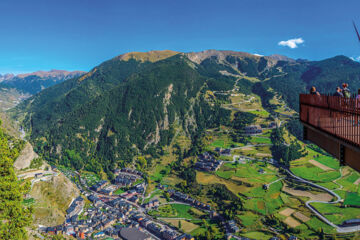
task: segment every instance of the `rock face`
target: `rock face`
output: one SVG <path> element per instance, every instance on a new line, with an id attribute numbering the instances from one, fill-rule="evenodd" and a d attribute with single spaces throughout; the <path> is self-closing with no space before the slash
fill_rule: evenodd
<path id="1" fill-rule="evenodd" d="M 14 165 L 15 169 L 20 170 L 26 168 L 30 166 L 32 160 L 37 158 L 38 156 L 33 150 L 33 148 L 31 144 L 27 142 L 24 148 L 21 152 L 19 156 L 14 163 Z"/>

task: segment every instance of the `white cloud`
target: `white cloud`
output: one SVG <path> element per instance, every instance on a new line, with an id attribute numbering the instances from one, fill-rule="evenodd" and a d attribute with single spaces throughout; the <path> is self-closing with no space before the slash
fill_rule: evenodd
<path id="1" fill-rule="evenodd" d="M 281 41 L 277 44 L 281 46 L 286 46 L 292 49 L 297 48 L 299 44 L 305 43 L 303 42 L 305 41 L 301 38 L 293 38 L 295 39 L 290 39 L 286 41 Z"/>
<path id="2" fill-rule="evenodd" d="M 263 55 L 255 53 L 253 55 L 261 57 L 265 55 Z"/>
<path id="3" fill-rule="evenodd" d="M 350 59 L 354 60 L 352 61 L 360 62 L 360 56 L 356 56 L 358 57 L 350 57 Z"/>

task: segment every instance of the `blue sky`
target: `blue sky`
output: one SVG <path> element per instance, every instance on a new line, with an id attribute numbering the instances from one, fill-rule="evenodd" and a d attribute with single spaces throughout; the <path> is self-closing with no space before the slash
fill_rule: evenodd
<path id="1" fill-rule="evenodd" d="M 342 54 L 351 57 L 360 56 L 360 44 L 357 40 L 352 25 L 352 19 L 360 26 L 360 1 L 306 0 L 299 1 L 245 0 L 223 0 L 219 1 L 203 0 L 145 0 L 141 1 L 109 0 L 30 0 L 0 0 L 0 73 L 11 72 L 15 73 L 54 69 L 77 70 L 88 70 L 108 59 L 125 52 L 169 49 L 186 52 L 213 49 L 242 51 L 264 55 L 280 54 L 295 58 L 318 60 Z M 289 48 L 289 41 L 280 46 L 278 42 L 302 38 L 303 43 L 299 40 L 296 48 Z"/>

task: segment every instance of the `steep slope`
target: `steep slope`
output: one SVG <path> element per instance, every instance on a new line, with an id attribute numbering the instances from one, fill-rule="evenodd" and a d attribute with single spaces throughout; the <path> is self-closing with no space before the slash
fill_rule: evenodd
<path id="1" fill-rule="evenodd" d="M 229 117 L 229 111 L 223 109 L 206 97 L 206 91 L 209 90 L 220 93 L 235 88 L 246 94 L 254 93 L 261 96 L 264 107 L 271 111 L 270 99 L 277 93 L 285 99 L 292 108 L 297 109 L 298 94 L 305 91 L 312 85 L 318 86 L 319 90 L 323 88 L 331 89 L 343 81 L 349 82 L 351 87 L 359 87 L 360 64 L 341 56 L 317 62 L 303 61 L 295 61 L 282 56 L 263 57 L 241 52 L 209 50 L 197 53 L 179 53 L 165 50 L 142 53 L 130 53 L 121 55 L 103 63 L 81 77 L 71 79 L 51 87 L 30 98 L 11 111 L 30 133 L 30 137 L 36 151 L 47 159 L 67 166 L 99 172 L 104 171 L 109 174 L 112 169 L 132 161 L 135 155 L 147 153 L 155 155 L 161 152 L 160 147 L 168 144 L 177 132 L 181 131 L 190 137 L 194 137 L 205 128 L 217 126 Z"/>
<path id="2" fill-rule="evenodd" d="M 108 174 L 112 168 L 131 160 L 133 156 L 139 152 L 149 151 L 157 146 L 168 144 L 174 134 L 173 125 L 178 124 L 189 135 L 194 134 L 197 130 L 206 128 L 219 121 L 222 111 L 214 111 L 220 106 L 211 106 L 204 100 L 202 88 L 206 88 L 206 82 L 209 78 L 199 73 L 206 70 L 192 62 L 182 53 L 156 62 L 138 61 L 132 58 L 125 61 L 118 57 L 108 61 L 95 68 L 90 73 L 79 78 L 70 80 L 45 90 L 22 104 L 14 112 L 19 115 L 25 110 L 24 124 L 31 132 L 31 138 L 37 149 L 43 153 L 49 160 L 58 161 L 62 164 L 72 166 L 79 170 L 83 168 L 99 172 L 103 168 Z"/>
<path id="3" fill-rule="evenodd" d="M 50 71 L 40 71 L 31 73 L 23 74 L 16 75 L 16 76 L 8 74 L 0 77 L 2 79 L 1 84 L 10 88 L 14 88 L 21 92 L 31 94 L 35 94 L 46 88 L 56 84 L 72 78 L 77 77 L 84 74 L 86 72 L 78 71 L 74 71 L 72 72 L 60 70 L 52 70 Z"/>
<path id="4" fill-rule="evenodd" d="M 335 92 L 335 88 L 345 82 L 348 83 L 353 93 L 356 93 L 358 88 L 360 88 L 360 63 L 356 62 L 345 56 L 338 56 L 320 61 L 295 62 L 280 62 L 274 67 L 282 71 L 278 73 L 274 73 L 270 80 L 264 83 L 265 87 L 270 87 L 281 94 L 291 107 L 297 110 L 298 108 L 298 94 L 308 92 L 311 86 L 315 86 L 320 93 L 325 94 L 331 94 Z"/>
<path id="5" fill-rule="evenodd" d="M 13 168 L 13 163 L 22 147 L 23 142 L 5 134 L 1 126 L 1 119 L 0 122 L 0 239 L 10 239 L 8 240 L 27 239 L 25 227 L 29 225 L 31 221 L 31 211 L 29 208 L 22 205 L 23 196 L 29 189 L 29 185 L 18 181 Z"/>

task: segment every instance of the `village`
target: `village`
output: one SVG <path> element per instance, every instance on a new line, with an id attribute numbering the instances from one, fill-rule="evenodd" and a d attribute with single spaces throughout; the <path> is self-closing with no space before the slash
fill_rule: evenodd
<path id="1" fill-rule="evenodd" d="M 161 205 L 160 201 L 156 199 L 143 203 L 144 194 L 147 186 L 143 178 L 143 173 L 134 169 L 126 168 L 114 170 L 114 178 L 113 183 L 102 179 L 93 184 L 89 184 L 86 178 L 77 172 L 67 171 L 63 172 L 68 178 L 79 179 L 75 183 L 82 195 L 75 198 L 69 206 L 66 212 L 66 220 L 62 225 L 47 227 L 42 227 L 38 230 L 49 235 L 65 235 L 72 236 L 78 239 L 103 239 L 107 238 L 132 240 L 141 239 L 187 240 L 196 239 L 189 234 L 184 233 L 176 227 L 165 222 L 150 215 L 149 211 L 156 209 Z M 170 196 L 170 201 L 185 204 L 193 207 L 205 212 L 210 218 L 219 220 L 222 224 L 229 239 L 240 229 L 234 220 L 226 220 L 212 208 L 209 204 L 203 203 L 186 194 L 164 185 L 158 184 L 156 188 L 165 192 Z M 217 159 L 211 153 L 205 152 L 198 156 L 198 161 L 195 166 L 199 171 L 217 171 L 221 166 L 223 161 Z M 222 155 L 230 155 L 231 149 L 215 149 Z M 114 194 L 118 188 L 127 190 L 119 194 Z M 57 167 L 52 167 L 56 171 Z"/>
<path id="2" fill-rule="evenodd" d="M 160 202 L 156 199 L 148 202 L 141 205 L 139 200 L 144 193 L 146 188 L 145 182 L 139 181 L 140 183 L 133 185 L 137 180 L 142 179 L 142 173 L 136 170 L 126 168 L 114 170 L 116 177 L 113 184 L 104 180 L 98 182 L 91 187 L 87 184 L 86 180 L 76 173 L 72 176 L 78 176 L 80 181 L 76 183 L 82 194 L 73 200 L 66 212 L 66 221 L 61 225 L 49 227 L 42 227 L 38 230 L 50 235 L 65 235 L 72 236 L 78 239 L 103 239 L 107 237 L 114 239 L 124 239 L 128 240 L 143 239 L 186 240 L 193 240 L 194 237 L 180 231 L 175 227 L 170 225 L 163 221 L 155 219 L 147 213 L 150 209 L 155 209 L 160 206 Z M 159 184 L 157 188 L 162 189 L 167 192 L 173 201 L 181 202 L 202 210 L 207 212 L 211 218 L 220 218 L 219 214 L 212 210 L 210 205 L 201 202 L 188 195 Z M 226 222 L 222 218 L 224 226 L 229 234 L 240 231 L 233 220 Z M 112 194 L 120 187 L 126 187 L 128 190 L 118 195 Z M 91 204 L 86 204 L 87 200 Z"/>

